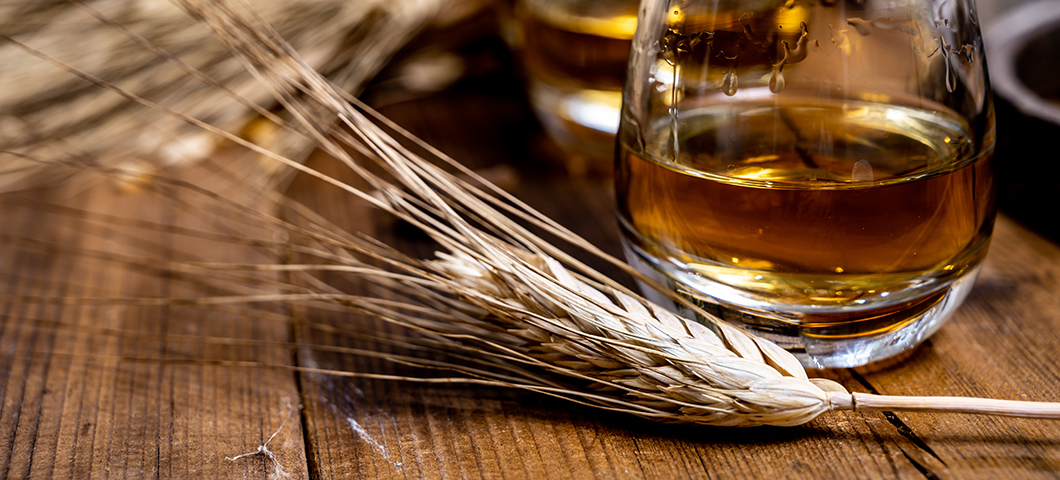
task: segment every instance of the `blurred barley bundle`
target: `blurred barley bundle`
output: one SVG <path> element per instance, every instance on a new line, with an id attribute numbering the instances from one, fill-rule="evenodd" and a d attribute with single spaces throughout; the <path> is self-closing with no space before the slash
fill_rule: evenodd
<path id="1" fill-rule="evenodd" d="M 252 105 L 272 105 L 272 97 L 224 46 L 212 40 L 211 30 L 168 0 L 35 0 L 0 3 L 0 108 L 0 191 L 35 187 L 66 180 L 83 170 L 70 164 L 87 164 L 133 171 L 150 171 L 169 165 L 201 159 L 215 149 L 215 137 L 177 118 L 147 109 L 113 91 L 105 91 L 26 50 L 23 45 L 165 107 L 230 131 L 240 131 L 259 114 Z M 443 0 L 246 0 L 249 5 L 268 22 L 317 70 L 347 91 L 358 92 L 417 31 L 436 19 Z M 278 132 L 264 140 L 274 150 L 295 158 L 312 146 L 304 138 Z M 167 58 L 171 55 L 202 74 L 193 74 L 185 67 Z"/>

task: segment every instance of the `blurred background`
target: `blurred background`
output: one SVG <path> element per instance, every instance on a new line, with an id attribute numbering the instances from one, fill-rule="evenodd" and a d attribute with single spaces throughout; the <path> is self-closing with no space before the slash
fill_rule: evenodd
<path id="1" fill-rule="evenodd" d="M 585 181 L 606 197 L 626 58 L 635 23 L 637 0 L 408 0 L 349 2 L 334 0 L 312 0 L 294 3 L 259 0 L 252 2 L 316 68 L 406 128 L 510 189 L 522 181 L 550 182 Z M 178 110 L 300 159 L 311 146 L 275 132 L 262 117 L 223 97 L 215 86 L 187 88 L 188 75 L 91 17 L 102 16 L 126 25 L 253 100 L 268 106 L 268 94 L 234 64 L 220 46 L 202 40 L 210 33 L 164 1 L 96 1 L 81 9 L 76 2 L 13 3 L 0 12 L 4 35 L 35 47 Z M 215 144 L 209 135 L 174 118 L 145 119 L 142 108 L 116 95 L 92 88 L 8 43 L 0 44 L 0 84 L 6 87 L 0 97 L 0 191 L 44 184 L 66 177 L 61 161 L 41 162 L 33 158 L 85 158 L 132 172 L 152 170 L 207 156 Z M 1060 86 L 1053 69 L 1060 52 L 1060 4 L 1059 0 L 978 0 L 978 7 L 996 100 L 1001 208 L 1014 218 L 1053 239 L 1060 238 L 1053 195 L 1060 185 L 1060 165 L 1048 144 L 1060 131 Z M 92 41 L 64 42 L 69 33 Z"/>
<path id="2" fill-rule="evenodd" d="M 996 153 L 999 182 L 999 206 L 1005 213 L 1055 241 L 1060 240 L 1060 226 L 1057 222 L 1058 192 L 1060 188 L 1060 155 L 1050 142 L 1060 136 L 1060 83 L 1055 66 L 1060 58 L 1060 2 L 1053 0 L 979 0 L 979 6 L 997 111 L 998 144 Z"/>
<path id="3" fill-rule="evenodd" d="M 426 102 L 424 113 L 433 108 L 452 109 L 466 115 L 476 142 L 497 141 L 497 159 L 456 158 L 473 162 L 501 162 L 516 167 L 505 179 L 536 175 L 606 182 L 611 167 L 609 134 L 617 124 L 606 121 L 619 100 L 620 82 L 616 81 L 615 64 L 621 65 L 630 31 L 628 24 L 614 20 L 635 14 L 631 1 L 601 2 L 608 6 L 594 11 L 582 9 L 584 16 L 612 20 L 607 30 L 586 20 L 572 28 L 571 17 L 540 15 L 540 4 L 576 5 L 589 3 L 574 1 L 507 0 L 479 6 L 472 15 L 446 29 L 428 31 L 408 45 L 366 90 L 366 99 L 392 116 L 403 117 L 411 102 Z M 1060 136 L 1060 82 L 1054 68 L 1060 58 L 1060 0 L 981 0 L 977 2 L 996 103 L 998 140 L 996 152 L 1000 189 L 1000 207 L 1010 216 L 1054 240 L 1060 240 L 1056 194 L 1060 189 L 1060 153 L 1049 143 Z M 586 78 L 581 96 L 571 95 L 561 102 L 563 75 Z M 555 37 L 562 30 L 577 28 L 598 38 L 597 43 L 586 43 L 585 38 L 568 31 L 564 37 Z M 559 65 L 549 51 L 570 53 L 577 65 Z M 436 138 L 441 143 L 458 144 L 462 132 Z M 418 114 L 402 120 L 411 127 L 427 121 Z M 475 117 L 498 119 L 476 123 Z M 422 128 L 421 133 L 432 136 L 432 129 Z"/>

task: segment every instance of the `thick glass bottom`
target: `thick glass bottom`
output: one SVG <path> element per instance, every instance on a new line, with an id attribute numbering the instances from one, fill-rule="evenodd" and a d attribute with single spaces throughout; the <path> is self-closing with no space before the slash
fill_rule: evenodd
<path id="1" fill-rule="evenodd" d="M 635 268 L 694 303 L 705 311 L 752 334 L 771 340 L 797 357 L 805 367 L 811 369 L 856 367 L 890 358 L 914 348 L 933 334 L 948 319 L 967 296 L 979 273 L 981 265 L 970 268 L 961 276 L 944 283 L 933 285 L 919 293 L 911 292 L 895 296 L 895 302 L 874 302 L 866 308 L 824 305 L 809 309 L 804 307 L 797 310 L 771 307 L 767 300 L 735 303 L 727 293 L 730 288 L 697 274 L 678 270 L 666 263 L 652 258 L 623 238 L 627 261 Z M 687 318 L 694 318 L 698 316 L 693 310 L 644 285 L 640 285 L 645 297 Z"/>

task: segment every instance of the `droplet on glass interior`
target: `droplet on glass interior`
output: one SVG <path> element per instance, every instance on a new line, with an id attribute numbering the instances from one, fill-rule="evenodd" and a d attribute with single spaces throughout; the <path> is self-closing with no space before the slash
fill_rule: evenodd
<path id="1" fill-rule="evenodd" d="M 953 93 L 956 88 L 956 78 L 952 70 L 951 61 L 950 63 L 949 55 L 944 52 L 943 54 L 945 71 L 945 82 L 948 93 Z"/>
<path id="2" fill-rule="evenodd" d="M 874 180 L 874 174 L 870 163 L 864 159 L 856 161 L 852 169 L 851 178 L 852 182 L 870 182 Z"/>
<path id="3" fill-rule="evenodd" d="M 680 148 L 678 124 L 678 120 L 676 108 L 672 108 L 671 111 L 670 134 L 670 143 L 669 147 L 670 159 L 676 163 L 680 153 Z"/>
<path id="4" fill-rule="evenodd" d="M 738 80 L 736 75 L 734 71 L 730 71 L 724 76 L 721 87 L 723 92 L 728 96 L 733 96 L 736 94 L 738 86 Z"/>
<path id="5" fill-rule="evenodd" d="M 870 22 L 860 18 L 847 18 L 847 24 L 854 27 L 854 28 L 859 34 L 863 36 L 867 36 L 871 33 L 868 27 Z"/>
<path id="6" fill-rule="evenodd" d="M 785 85 L 785 80 L 782 71 L 782 67 L 778 65 L 773 67 L 773 71 L 769 81 L 769 87 L 771 92 L 775 94 L 779 94 L 783 90 Z"/>

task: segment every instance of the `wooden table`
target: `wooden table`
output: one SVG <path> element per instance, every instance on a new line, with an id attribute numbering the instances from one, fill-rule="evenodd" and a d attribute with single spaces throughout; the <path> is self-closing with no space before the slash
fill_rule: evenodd
<path id="1" fill-rule="evenodd" d="M 66 198 L 50 190 L 3 196 L 0 206 L 0 399 L 0 476 L 10 478 L 421 478 L 1055 478 L 1060 476 L 1060 422 L 934 414 L 827 414 L 802 427 L 737 429 L 662 425 L 519 391 L 467 386 L 441 386 L 330 375 L 291 368 L 302 367 L 401 375 L 407 370 L 379 359 L 307 348 L 311 344 L 374 348 L 369 340 L 306 325 L 346 325 L 349 315 L 265 302 L 233 305 L 169 304 L 113 299 L 198 298 L 232 290 L 165 267 L 166 260 L 196 258 L 232 262 L 282 262 L 282 240 L 236 222 L 215 222 L 194 201 L 184 205 L 158 195 L 158 185 L 120 189 L 104 183 Z M 819 372 L 853 390 L 899 395 L 951 395 L 1046 401 L 1060 398 L 1060 247 L 1001 215 L 985 268 L 968 301 L 941 331 L 902 362 L 886 367 Z M 508 185 L 519 196 L 613 254 L 620 253 L 607 179 L 567 177 L 559 167 L 561 155 L 545 140 L 519 95 L 478 93 L 473 86 L 387 107 L 383 112 L 452 155 L 476 167 L 513 165 L 519 181 Z M 297 179 L 287 192 L 341 225 L 368 231 L 418 256 L 430 255 L 429 246 L 399 224 L 354 204 L 334 190 Z M 172 225 L 277 240 L 253 245 L 185 235 L 156 225 Z M 394 331 L 394 327 L 364 320 L 361 328 Z"/>

